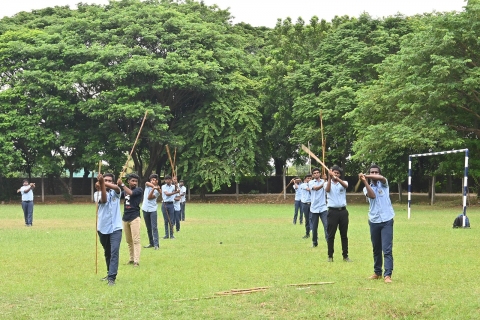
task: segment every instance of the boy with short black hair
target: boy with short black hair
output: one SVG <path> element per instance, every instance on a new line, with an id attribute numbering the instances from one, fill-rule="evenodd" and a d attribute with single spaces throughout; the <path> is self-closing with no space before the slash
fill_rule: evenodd
<path id="1" fill-rule="evenodd" d="M 151 174 L 149 178 L 149 182 L 146 182 L 145 187 L 142 209 L 147 230 L 147 234 L 149 239 L 149 244 L 143 248 L 155 248 L 155 251 L 159 249 L 158 221 L 157 208 L 158 210 L 157 199 L 160 194 L 160 187 L 158 184 L 158 174 Z"/>
<path id="2" fill-rule="evenodd" d="M 338 227 L 340 231 L 343 261 L 347 262 L 351 262 L 351 261 L 348 255 L 348 236 L 347 236 L 349 220 L 349 214 L 346 207 L 346 190 L 348 187 L 348 182 L 341 179 L 341 174 L 342 170 L 339 166 L 335 165 L 329 171 L 328 180 L 325 189 L 327 196 L 328 213 L 327 216 L 327 233 L 328 261 L 333 263 L 334 243 L 335 235 Z"/>
<path id="3" fill-rule="evenodd" d="M 393 270 L 393 256 L 392 252 L 393 242 L 393 232 L 394 218 L 395 214 L 390 200 L 388 180 L 381 174 L 381 168 L 377 165 L 371 165 L 367 176 L 360 172 L 359 177 L 365 186 L 363 190 L 369 201 L 369 210 L 368 214 L 374 261 L 374 273 L 369 279 L 382 279 L 382 265 L 384 265 L 384 271 L 383 276 L 385 283 L 392 283 L 391 277 Z M 370 178 L 370 184 L 366 181 Z M 383 252 L 383 262 L 382 259 L 382 250 Z"/>
<path id="4" fill-rule="evenodd" d="M 105 173 L 104 175 L 98 174 L 97 178 L 99 185 L 100 193 L 100 197 L 98 200 L 98 212 L 97 231 L 99 236 L 99 240 L 104 250 L 104 254 L 107 268 L 107 276 L 101 279 L 104 280 L 108 280 L 108 285 L 113 286 L 115 283 L 118 270 L 119 256 L 119 252 L 122 235 L 122 225 L 120 209 L 120 204 L 121 190 L 114 182 L 114 175 L 110 173 Z"/>
<path id="5" fill-rule="evenodd" d="M 297 220 L 298 213 L 300 213 L 299 218 L 300 224 L 304 223 L 303 222 L 303 213 L 301 200 L 302 190 L 300 189 L 301 179 L 298 177 L 294 177 L 291 181 L 293 184 L 293 188 L 295 193 L 294 206 L 294 211 L 293 224 L 296 224 Z"/>
<path id="6" fill-rule="evenodd" d="M 308 186 L 312 176 L 311 174 L 307 174 L 304 179 L 304 181 L 299 187 L 301 190 L 301 196 L 302 210 L 304 215 L 305 225 L 305 230 L 306 234 L 302 238 L 306 239 L 310 237 L 311 225 L 311 219 L 310 212 L 311 200 L 310 189 Z"/>
<path id="7" fill-rule="evenodd" d="M 181 192 L 177 189 L 176 185 L 172 184 L 172 178 L 169 174 L 164 177 L 165 183 L 161 188 L 162 194 L 162 212 L 164 220 L 165 234 L 164 239 L 175 239 L 173 231 L 173 225 L 175 217 L 174 214 L 174 201 L 175 195 Z"/>
<path id="8" fill-rule="evenodd" d="M 318 232 L 319 220 L 321 220 L 323 225 L 324 233 L 324 237 L 327 241 L 327 211 L 325 191 L 324 186 L 325 182 L 320 175 L 321 173 L 319 168 L 313 168 L 312 173 L 313 178 L 308 184 L 311 194 L 311 202 L 310 211 L 312 219 L 312 247 L 318 247 Z"/>
<path id="9" fill-rule="evenodd" d="M 142 187 L 138 187 L 139 176 L 135 174 L 130 174 L 127 179 L 128 187 L 122 182 L 121 178 L 118 179 L 117 183 L 123 191 L 125 199 L 124 204 L 124 214 L 122 218 L 126 241 L 128 245 L 130 258 L 128 264 L 133 264 L 134 267 L 139 267 L 139 262 L 141 249 L 140 234 L 140 204 L 142 199 L 143 191 Z"/>

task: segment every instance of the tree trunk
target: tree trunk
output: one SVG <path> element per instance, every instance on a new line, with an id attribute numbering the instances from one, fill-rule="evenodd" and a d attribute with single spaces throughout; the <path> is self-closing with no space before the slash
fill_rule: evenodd
<path id="1" fill-rule="evenodd" d="M 432 207 L 435 201 L 435 185 L 436 177 L 434 176 L 432 176 L 431 183 L 431 203 Z"/>
<path id="2" fill-rule="evenodd" d="M 206 201 L 206 194 L 207 190 L 205 186 L 201 186 L 203 187 L 200 187 L 200 198 L 202 201 Z"/>
<path id="3" fill-rule="evenodd" d="M 403 191 L 402 187 L 402 183 L 400 182 L 398 182 L 398 188 L 399 198 L 399 202 L 402 203 L 402 191 Z"/>
<path id="4" fill-rule="evenodd" d="M 275 175 L 277 176 L 281 176 L 283 175 L 283 171 L 285 164 L 286 161 L 282 159 L 276 158 L 274 159 Z"/>

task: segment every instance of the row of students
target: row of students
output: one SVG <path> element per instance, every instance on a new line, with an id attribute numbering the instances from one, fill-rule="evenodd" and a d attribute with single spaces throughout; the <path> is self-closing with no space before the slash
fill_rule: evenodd
<path id="1" fill-rule="evenodd" d="M 141 243 L 140 238 L 140 205 L 143 198 L 142 210 L 144 214 L 149 243 L 145 248 L 152 248 L 159 249 L 159 242 L 157 222 L 157 198 L 162 194 L 162 210 L 165 228 L 165 239 L 174 239 L 172 226 L 176 226 L 177 232 L 180 231 L 181 209 L 180 203 L 185 201 L 186 187 L 183 186 L 183 181 L 179 184 L 169 176 L 165 176 L 165 184 L 160 188 L 158 175 L 152 173 L 145 187 L 145 192 L 138 186 L 139 178 L 137 174 L 129 174 L 126 186 L 119 177 L 116 184 L 112 182 L 116 179 L 112 173 L 97 176 L 95 200 L 98 205 L 98 217 L 97 230 L 100 242 L 103 246 L 107 270 L 107 276 L 103 278 L 110 285 L 114 285 L 118 270 L 120 244 L 122 236 L 122 228 L 124 231 L 129 250 L 129 264 L 138 267 L 140 262 Z M 122 193 L 124 197 L 124 215 L 120 215 L 120 201 Z M 185 215 L 183 210 L 183 220 Z"/>
<path id="2" fill-rule="evenodd" d="M 343 261 L 352 262 L 348 253 L 348 235 L 349 215 L 346 200 L 346 191 L 348 187 L 348 182 L 341 179 L 342 168 L 335 165 L 328 171 L 328 175 L 320 176 L 320 168 L 314 168 L 311 175 L 306 175 L 302 184 L 299 177 L 294 178 L 295 203 L 293 223 L 296 224 L 298 214 L 300 210 L 300 225 L 305 219 L 305 227 L 306 233 L 303 238 L 308 239 L 312 230 L 312 247 L 318 247 L 318 232 L 319 220 L 322 223 L 327 244 L 328 262 L 333 262 L 334 248 L 334 239 L 338 228 L 340 232 Z M 365 185 L 363 191 L 369 202 L 369 223 L 374 259 L 374 273 L 369 279 L 384 279 L 385 283 L 390 283 L 393 270 L 393 257 L 392 253 L 394 212 L 389 195 L 389 187 L 387 179 L 381 175 L 381 168 L 377 165 L 371 165 L 368 174 L 359 173 L 359 178 Z M 382 276 L 382 267 L 385 268 Z"/>

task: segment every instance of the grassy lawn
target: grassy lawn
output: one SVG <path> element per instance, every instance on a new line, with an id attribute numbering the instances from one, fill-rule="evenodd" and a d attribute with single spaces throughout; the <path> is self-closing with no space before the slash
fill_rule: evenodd
<path id="1" fill-rule="evenodd" d="M 122 238 L 119 273 L 116 287 L 109 287 L 99 279 L 107 272 L 99 243 L 98 274 L 95 274 L 95 206 L 91 204 L 49 205 L 35 205 L 33 228 L 24 227 L 21 205 L 0 205 L 1 282 L 0 291 L 0 319 L 79 319 L 88 318 L 123 319 L 310 319 L 332 318 L 343 319 L 480 319 L 480 285 L 478 281 L 480 242 L 480 207 L 472 207 L 468 212 L 473 229 L 452 229 L 453 220 L 461 211 L 461 207 L 429 206 L 412 206 L 412 219 L 407 220 L 406 205 L 395 205 L 394 250 L 395 265 L 392 284 L 365 279 L 373 273 L 373 260 L 367 220 L 367 205 L 349 205 L 350 219 L 349 239 L 351 264 L 341 261 L 341 245 L 337 234 L 335 263 L 327 263 L 326 242 L 311 249 L 311 239 L 303 240 L 304 225 L 292 225 L 293 205 L 255 204 L 198 204 L 188 203 L 187 218 L 175 240 L 161 240 L 159 251 L 143 248 L 139 269 L 125 264 L 128 260 L 127 245 Z M 217 291 L 268 286 L 265 292 L 231 296 L 214 296 Z M 288 285 L 313 282 L 335 282 L 331 284 L 297 287 Z M 147 244 L 146 228 L 142 226 L 142 246 Z M 159 232 L 163 237 L 163 221 Z"/>

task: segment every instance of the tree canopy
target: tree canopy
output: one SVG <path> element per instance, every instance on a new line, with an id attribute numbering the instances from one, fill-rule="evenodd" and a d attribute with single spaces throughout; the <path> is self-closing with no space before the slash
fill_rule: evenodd
<path id="1" fill-rule="evenodd" d="M 149 114 L 132 158 L 134 170 L 144 179 L 152 173 L 171 173 L 165 145 L 177 151 L 178 176 L 188 178 L 188 185 L 206 190 L 217 190 L 248 175 L 269 174 L 273 168 L 278 176 L 290 158 L 302 164 L 306 158 L 299 145 L 310 142 L 315 153 L 320 154 L 322 147 L 319 116 L 322 111 L 327 165 L 338 164 L 349 174 L 355 174 L 373 162 L 380 164 L 397 183 L 405 180 L 408 154 L 468 147 L 474 164 L 471 173 L 477 182 L 480 175 L 477 158 L 480 111 L 480 46 L 480 4 L 478 0 L 469 0 L 464 12 L 433 13 L 408 17 L 400 15 L 378 19 L 365 13 L 357 17 L 337 17 L 328 22 L 314 17 L 307 23 L 302 18 L 279 20 L 274 29 L 240 23 L 233 26 L 230 11 L 191 0 L 121 0 L 105 5 L 79 4 L 78 9 L 57 7 L 25 12 L 0 20 L 0 159 L 5 165 L 0 168 L 0 177 L 16 172 L 57 176 L 68 171 L 71 175 L 80 169 L 93 170 L 100 159 L 106 162 L 110 171 L 120 172 L 139 130 L 145 111 Z M 453 173 L 458 158 L 442 161 L 424 159 L 416 168 L 426 173 Z"/>

